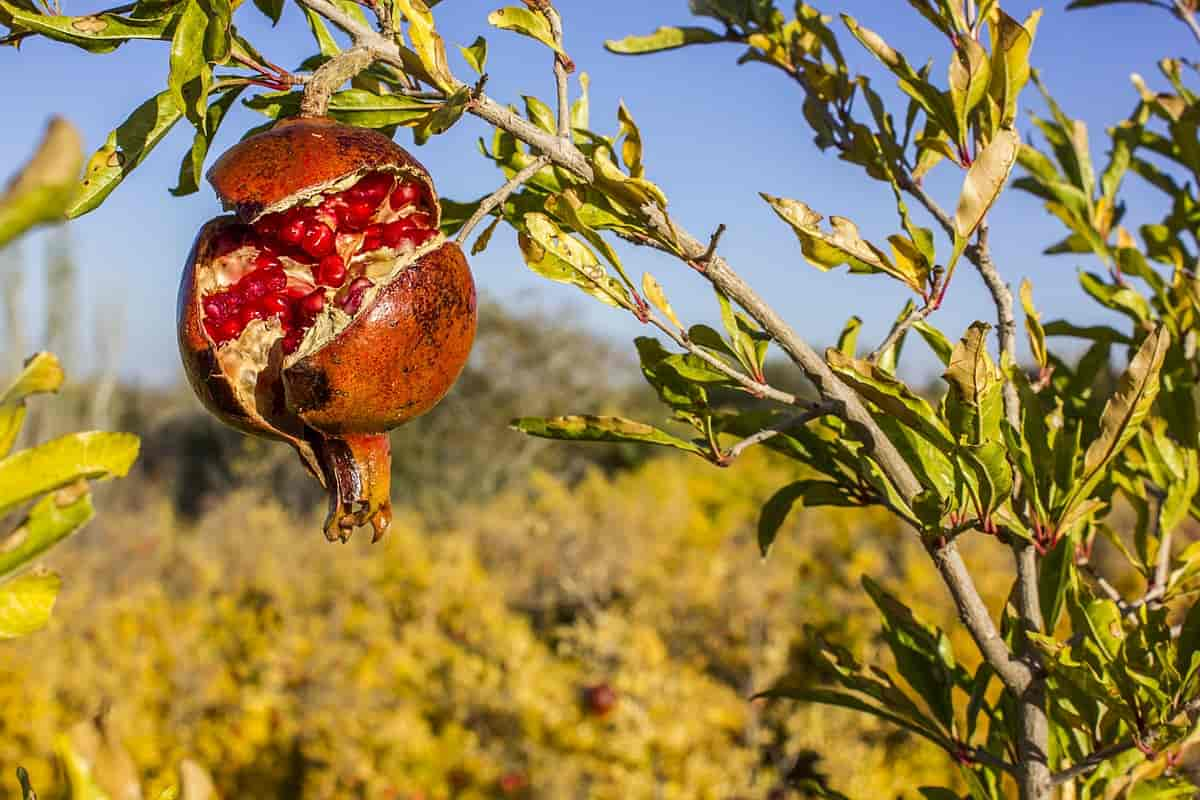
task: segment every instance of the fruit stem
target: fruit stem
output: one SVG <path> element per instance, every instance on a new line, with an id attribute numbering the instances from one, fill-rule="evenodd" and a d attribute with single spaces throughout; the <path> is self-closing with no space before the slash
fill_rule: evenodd
<path id="1" fill-rule="evenodd" d="M 348 541 L 355 528 L 370 524 L 374 529 L 372 542 L 378 542 L 386 533 L 391 523 L 390 484 L 391 460 L 388 434 L 329 436 L 310 430 L 309 435 L 321 467 L 329 494 L 329 508 L 324 527 L 326 537 L 331 541 Z"/>

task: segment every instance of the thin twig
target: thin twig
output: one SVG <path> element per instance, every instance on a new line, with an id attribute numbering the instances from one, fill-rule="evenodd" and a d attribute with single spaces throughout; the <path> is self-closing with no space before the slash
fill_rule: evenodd
<path id="1" fill-rule="evenodd" d="M 1119 591 L 1102 575 L 1094 567 L 1088 560 L 1077 562 L 1078 568 L 1088 576 L 1096 585 L 1099 590 L 1110 600 L 1117 605 L 1121 614 L 1132 621 L 1136 621 L 1136 608 L 1126 601 Z"/>
<path id="2" fill-rule="evenodd" d="M 882 355 L 895 346 L 904 335 L 910 330 L 912 326 L 925 319 L 934 311 L 935 307 L 931 301 L 919 308 L 916 308 L 902 319 L 896 322 L 890 330 L 887 336 L 869 355 L 867 360 L 872 363 L 877 362 Z M 931 296 L 936 296 L 937 288 L 935 284 L 935 289 Z"/>
<path id="3" fill-rule="evenodd" d="M 1014 776 L 1018 774 L 1018 770 L 1017 766 L 996 756 L 986 749 L 977 747 L 966 748 L 965 754 L 972 761 L 980 763 L 1008 773 Z"/>
<path id="4" fill-rule="evenodd" d="M 675 326 L 665 322 L 652 312 L 648 311 L 645 321 L 660 330 L 668 336 L 679 346 L 702 360 L 715 370 L 735 381 L 751 394 L 756 397 L 771 399 L 789 405 L 796 405 L 804 402 L 795 395 L 759 381 L 732 367 L 722 360 L 696 344 L 682 331 Z"/>
<path id="5" fill-rule="evenodd" d="M 514 176 L 481 202 L 479 207 L 466 222 L 456 236 L 456 240 L 460 245 L 464 243 L 474 228 L 488 215 L 496 208 L 503 204 L 513 192 L 517 190 L 543 168 L 550 163 L 549 157 L 542 155 L 537 157 L 529 164 L 518 172 Z"/>
<path id="6" fill-rule="evenodd" d="M 1174 0 L 1174 6 L 1173 13 L 1188 26 L 1196 39 L 1200 43 L 1200 22 L 1197 21 L 1195 9 L 1187 0 Z"/>
<path id="7" fill-rule="evenodd" d="M 792 416 L 784 420 L 781 424 L 761 430 L 757 433 L 743 439 L 726 452 L 721 462 L 722 467 L 730 464 L 751 447 L 760 444 L 788 431 L 805 424 L 810 421 L 834 412 L 834 406 L 827 402 L 814 402 L 806 411 Z"/>
<path id="8" fill-rule="evenodd" d="M 557 132 L 559 137 L 570 139 L 572 135 L 570 111 L 568 79 L 569 71 L 567 67 L 568 61 L 556 52 L 554 56 L 553 69 L 556 85 L 558 119 Z M 561 17 L 556 9 L 548 2 L 542 12 L 549 24 L 553 40 L 559 49 L 563 49 L 563 30 Z"/>
<path id="9" fill-rule="evenodd" d="M 720 223 L 710 238 L 708 246 L 705 253 L 696 261 L 701 264 L 707 264 L 715 254 L 720 241 L 727 229 L 725 223 Z"/>
<path id="10" fill-rule="evenodd" d="M 1131 736 L 1129 740 L 1096 751 L 1077 764 L 1054 774 L 1051 778 L 1052 785 L 1060 785 L 1088 773 L 1098 767 L 1106 761 L 1135 747 L 1147 751 L 1151 750 L 1155 745 L 1167 726 L 1165 724 L 1152 727 L 1144 733 L 1136 736 Z M 1200 698 L 1196 698 L 1187 703 L 1177 711 L 1164 719 L 1169 721 L 1182 714 L 1192 715 L 1200 710 Z"/>

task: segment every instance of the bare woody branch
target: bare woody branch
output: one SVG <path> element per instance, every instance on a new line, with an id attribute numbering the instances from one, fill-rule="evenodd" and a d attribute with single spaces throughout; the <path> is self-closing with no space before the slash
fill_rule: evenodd
<path id="1" fill-rule="evenodd" d="M 781 424 L 771 428 L 767 428 L 751 436 L 745 438 L 732 447 L 725 455 L 722 461 L 723 466 L 731 463 L 747 450 L 756 445 L 760 444 L 834 411 L 834 406 L 827 402 L 812 403 L 807 410 L 786 420 Z"/>
<path id="2" fill-rule="evenodd" d="M 460 245 L 464 243 L 474 228 L 495 209 L 500 206 L 516 191 L 542 169 L 550 163 L 549 157 L 543 155 L 536 158 L 528 165 L 517 173 L 509 180 L 481 202 L 479 207 L 466 222 L 456 236 L 456 240 Z"/>

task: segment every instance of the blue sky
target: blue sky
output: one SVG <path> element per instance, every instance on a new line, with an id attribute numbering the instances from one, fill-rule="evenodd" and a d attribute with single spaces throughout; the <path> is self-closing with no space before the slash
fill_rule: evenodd
<path id="1" fill-rule="evenodd" d="M 814 344 L 829 344 L 854 312 L 865 318 L 864 341 L 878 342 L 907 296 L 888 278 L 821 273 L 804 262 L 794 236 L 756 195 L 760 191 L 801 199 L 822 213 L 849 216 L 878 241 L 898 229 L 889 189 L 813 147 L 796 86 L 761 65 L 736 66 L 737 47 L 720 45 L 636 58 L 611 55 L 602 48 L 603 40 L 652 30 L 662 23 L 693 23 L 684 0 L 560 0 L 570 55 L 592 79 L 592 128 L 614 132 L 617 100 L 624 99 L 643 131 L 648 175 L 667 192 L 673 214 L 701 239 L 723 222 L 722 254 Z M 85 332 L 93 329 L 89 315 L 120 306 L 126 333 L 122 374 L 138 380 L 163 384 L 180 376 L 173 329 L 178 275 L 197 227 L 220 210 L 209 188 L 182 200 L 168 195 L 192 131 L 182 122 L 98 210 L 70 225 L 87 300 L 79 322 Z M 165 87 L 167 44 L 135 41 L 103 57 L 37 39 L 19 49 L 0 48 L 0 94 L 8 110 L 0 127 L 0 172 L 11 172 L 26 156 L 50 114 L 63 113 L 79 126 L 93 150 L 133 107 Z M 1068 14 L 1061 0 L 1046 8 L 1032 59 L 1062 104 L 1090 125 L 1095 158 L 1104 159 L 1104 128 L 1128 113 L 1136 100 L 1128 75 L 1138 71 L 1157 84 L 1155 61 L 1165 55 L 1194 55 L 1195 45 L 1184 28 L 1163 13 L 1131 5 Z M 1039 307 L 1091 322 L 1107 318 L 1077 287 L 1076 270 L 1096 266 L 1084 258 L 1039 255 L 1062 231 L 1031 197 L 1009 191 L 992 214 L 993 241 L 997 264 L 1013 285 L 1030 276 Z M 529 40 L 488 27 L 485 16 L 500 0 L 444 0 L 436 13 L 460 77 L 470 74 L 454 47 L 484 33 L 490 44 L 488 92 L 500 101 L 520 103 L 521 94 L 553 97 L 547 51 Z M 505 301 L 568 308 L 577 320 L 603 335 L 628 340 L 647 332 L 637 322 L 567 287 L 542 281 L 524 268 L 511 231 L 500 231 L 486 253 L 471 260 L 480 289 Z M 470 117 L 417 151 L 445 196 L 466 200 L 487 193 L 501 180 L 476 151 L 475 140 L 490 133 L 483 123 Z M 826 12 L 849 12 L 919 63 L 933 56 L 936 74 L 945 75 L 949 46 L 901 0 L 827 0 L 815 4 Z M 686 322 L 713 321 L 717 315 L 710 289 L 681 265 L 645 250 L 623 249 L 630 272 L 653 271 Z M 275 30 L 246 2 L 237 15 L 239 26 L 271 60 L 292 67 L 315 49 L 301 16 L 292 4 Z M 972 320 L 993 318 L 980 282 L 970 270 L 962 269 L 934 322 L 955 338 Z M 890 99 L 899 98 L 893 82 L 848 35 L 841 36 L 848 57 Z M 213 149 L 219 153 L 262 117 L 241 108 L 228 117 Z M 928 184 L 944 205 L 953 208 L 961 175 L 953 167 L 941 167 Z M 27 240 L 31 307 L 41 307 L 40 236 Z M 1158 208 L 1159 200 L 1135 180 L 1126 195 L 1132 207 Z M 914 342 L 909 373 L 928 374 L 936 365 Z M 1009 0 L 1005 10 L 1021 18 L 1038 4 Z M 95 5 L 64 0 L 65 13 L 87 13 Z M 1040 109 L 1031 86 L 1024 108 Z M 1033 127 L 1023 118 L 1022 135 Z"/>

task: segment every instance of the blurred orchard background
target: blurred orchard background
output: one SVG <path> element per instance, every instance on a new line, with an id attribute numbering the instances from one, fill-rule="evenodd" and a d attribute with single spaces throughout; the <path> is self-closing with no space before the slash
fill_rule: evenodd
<path id="1" fill-rule="evenodd" d="M 643 332 L 636 321 L 529 273 L 508 231 L 472 262 L 483 300 L 479 339 L 468 371 L 441 407 L 393 435 L 396 526 L 384 543 L 330 546 L 320 533 L 322 496 L 285 447 L 243 437 L 204 415 L 182 380 L 174 335 L 175 286 L 195 229 L 219 210 L 210 189 L 180 200 L 168 195 L 192 132 L 180 124 L 98 212 L 0 251 L 0 330 L 6 375 L 34 350 L 54 350 L 75 382 L 60 397 L 33 404 L 24 436 L 27 443 L 84 427 L 136 432 L 144 441 L 133 476 L 101 490 L 99 519 L 54 555 L 72 564 L 52 624 L 0 657 L 0 797 L 13 796 L 12 769 L 24 763 L 48 798 L 64 786 L 59 734 L 72 728 L 108 748 L 107 770 L 133 800 L 171 784 L 181 761 L 200 765 L 226 798 L 745 798 L 809 796 L 831 787 L 855 797 L 896 797 L 954 766 L 921 742 L 850 711 L 750 702 L 748 696 L 789 672 L 797 682 L 821 682 L 820 637 L 851 647 L 868 662 L 887 659 L 860 575 L 911 587 L 913 610 L 946 625 L 954 614 L 916 542 L 884 514 L 815 509 L 791 517 L 769 560 L 760 559 L 754 538 L 759 508 L 795 469 L 754 450 L 728 470 L 621 445 L 568 445 L 523 437 L 506 426 L 516 416 L 590 411 L 661 420 L 653 395 L 640 381 L 630 340 Z M 793 235 L 754 194 L 759 191 L 804 197 L 832 213 L 851 213 L 870 236 L 892 223 L 885 191 L 865 194 L 852 168 L 817 154 L 793 87 L 769 72 L 735 65 L 736 51 L 713 45 L 644 60 L 611 56 L 602 42 L 689 18 L 684 0 L 560 0 L 573 58 L 592 79 L 592 109 L 613 109 L 621 98 L 637 117 L 656 179 L 694 231 L 729 226 L 721 248 L 810 342 L 829 344 L 851 312 L 864 316 L 864 337 L 880 340 L 902 302 L 900 287 L 876 279 L 851 296 L 802 260 Z M 160 90 L 162 46 L 129 46 L 102 58 L 36 39 L 0 52 L 0 92 L 11 108 L 0 125 L 0 164 L 9 172 L 23 161 L 51 113 L 66 114 L 96 147 L 128 109 Z M 1152 23 L 1135 7 L 1071 16 L 1055 3 L 1038 30 L 1037 60 L 1046 84 L 1096 131 L 1127 113 L 1135 99 L 1125 69 L 1186 48 L 1186 30 Z M 1021 234 L 993 242 L 996 260 L 1037 281 L 1040 302 L 1102 322 L 1100 306 L 1080 303 L 1074 266 L 1039 254 L 1062 234 L 1034 197 L 1009 191 L 993 213 L 994 229 Z M 495 172 L 475 151 L 481 124 L 467 120 L 417 151 L 445 196 L 468 201 L 491 191 Z M 549 94 L 549 69 L 517 37 L 491 36 L 489 94 L 516 103 L 522 93 Z M 825 0 L 822 11 L 851 13 L 909 53 L 935 52 L 932 30 L 898 0 Z M 631 272 L 652 269 L 694 322 L 717 311 L 706 289 L 644 249 L 626 260 Z M 468 44 L 485 29 L 492 2 L 445 0 L 438 20 L 449 45 Z M 937 324 L 955 332 L 990 313 L 979 278 L 965 270 Z M 291 5 L 270 40 L 272 60 L 290 67 L 311 48 L 301 14 Z M 213 146 L 217 153 L 259 119 L 238 107 Z M 916 352 L 905 365 L 909 381 L 935 378 L 935 362 Z M 617 703 L 602 715 L 588 701 L 589 686 L 613 688 Z M 805 391 L 785 364 L 766 370 L 773 385 Z M 1120 62 L 1081 51 L 1120 40 Z M 1130 201 L 1157 209 L 1151 190 L 1132 184 Z M 875 76 L 875 63 L 855 51 L 856 66 Z M 1013 2 L 1008 13 L 1021 18 L 1036 4 Z M 984 578 L 994 604 L 1007 587 Z M 64 13 L 84 13 L 80 0 L 65 0 Z"/>

